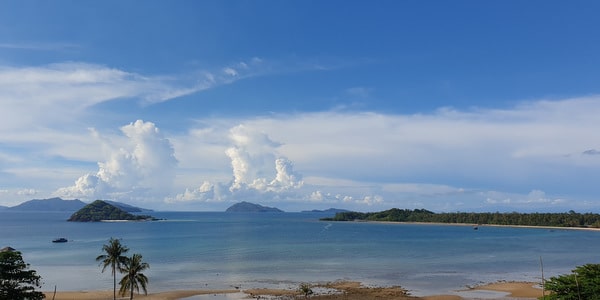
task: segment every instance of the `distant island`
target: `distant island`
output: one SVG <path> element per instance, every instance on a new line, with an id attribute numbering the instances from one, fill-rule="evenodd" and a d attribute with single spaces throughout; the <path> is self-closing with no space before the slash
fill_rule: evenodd
<path id="1" fill-rule="evenodd" d="M 134 215 L 114 205 L 102 200 L 97 200 L 85 206 L 73 214 L 71 216 L 67 221 L 82 222 L 116 221 L 118 220 L 135 221 L 139 221 L 158 220 L 150 216 L 144 215 Z"/>
<path id="2" fill-rule="evenodd" d="M 67 200 L 57 197 L 53 198 L 45 199 L 35 199 L 26 201 L 16 206 L 2 208 L 9 211 L 33 211 L 56 212 L 75 212 L 88 204 L 78 199 Z M 146 212 L 153 211 L 151 210 L 137 207 L 116 201 L 102 200 L 130 213 Z"/>
<path id="3" fill-rule="evenodd" d="M 283 212 L 283 211 L 277 208 L 272 207 L 268 207 L 244 201 L 245 202 L 240 202 L 233 205 L 226 209 L 226 212 Z"/>
<path id="4" fill-rule="evenodd" d="M 507 213 L 465 213 L 461 212 L 451 213 L 436 213 L 423 209 L 416 209 L 414 210 L 394 208 L 386 211 L 365 213 L 359 212 L 341 212 L 330 218 L 323 218 L 320 220 L 329 221 L 371 221 L 404 222 L 443 223 L 464 224 L 494 225 L 523 226 L 558 227 L 590 228 L 600 228 L 600 214 L 588 213 L 583 214 L 572 211 L 565 213 L 519 213 L 515 212 Z"/>
<path id="5" fill-rule="evenodd" d="M 8 210 L 21 211 L 76 211 L 80 209 L 87 204 L 78 199 L 70 200 L 65 200 L 61 198 L 55 197 L 56 198 L 42 199 L 35 199 L 27 201 L 15 206 L 7 208 Z"/>

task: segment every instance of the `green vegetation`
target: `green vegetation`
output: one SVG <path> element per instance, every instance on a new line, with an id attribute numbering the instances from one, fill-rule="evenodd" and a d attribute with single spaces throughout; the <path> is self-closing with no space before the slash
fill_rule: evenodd
<path id="1" fill-rule="evenodd" d="M 299 287 L 299 292 L 303 294 L 305 299 L 307 299 L 314 293 L 312 289 L 310 284 L 306 283 L 302 283 Z"/>
<path id="2" fill-rule="evenodd" d="M 41 292 L 34 290 L 41 287 L 41 276 L 37 275 L 36 270 L 29 270 L 29 264 L 25 263 L 20 252 L 10 248 L 0 250 L 0 300 L 22 300 L 26 299 L 33 300 L 44 299 L 45 295 Z"/>
<path id="3" fill-rule="evenodd" d="M 124 255 L 129 249 L 125 246 L 121 244 L 119 239 L 110 238 L 108 244 L 103 245 L 102 250 L 105 254 L 99 255 L 96 259 L 96 261 L 99 261 L 102 268 L 103 273 L 107 267 L 111 266 L 111 273 L 113 276 L 113 295 L 116 300 L 116 271 L 123 272 L 125 264 L 127 263 L 128 258 Z"/>
<path id="4" fill-rule="evenodd" d="M 130 290 L 130 299 L 133 299 L 134 288 L 139 294 L 140 286 L 146 295 L 147 293 L 147 287 L 148 279 L 142 272 L 150 267 L 148 263 L 142 261 L 142 254 L 133 254 L 132 257 L 127 259 L 123 267 L 123 271 L 126 275 L 121 279 L 120 284 L 120 293 L 123 297 L 127 291 Z"/>
<path id="5" fill-rule="evenodd" d="M 436 213 L 423 209 L 418 209 L 414 210 L 393 208 L 389 210 L 378 212 L 363 213 L 359 212 L 343 212 L 337 213 L 334 217 L 320 219 L 327 221 L 378 221 L 401 222 L 421 222 L 444 223 L 477 224 L 502 225 L 542 226 L 565 227 L 600 227 L 600 214 L 587 213 L 582 214 L 571 211 L 567 213 L 519 213 L 515 212 L 507 213 L 465 213 L 461 212 L 451 213 Z"/>
<path id="6" fill-rule="evenodd" d="M 126 292 L 130 291 L 130 299 L 133 299 L 133 291 L 135 290 L 139 293 L 140 286 L 146 295 L 148 279 L 142 272 L 150 267 L 148 263 L 142 261 L 142 254 L 135 254 L 130 258 L 123 255 L 129 251 L 129 248 L 121 244 L 120 239 L 110 238 L 107 244 L 103 245 L 102 251 L 105 253 L 98 256 L 96 259 L 102 267 L 102 272 L 104 272 L 106 268 L 110 266 L 113 277 L 113 299 L 116 299 L 116 272 L 124 273 L 126 275 L 119 281 L 120 287 L 119 292 L 121 296 L 124 296 Z"/>
<path id="7" fill-rule="evenodd" d="M 549 280 L 545 282 L 545 289 L 549 291 L 551 294 L 538 299 L 551 300 L 578 300 L 582 299 L 591 300 L 600 300 L 600 264 L 587 264 L 582 266 L 576 267 L 570 274 L 553 277 Z"/>
<path id="8" fill-rule="evenodd" d="M 130 220 L 134 221 L 151 220 L 157 220 L 152 217 L 144 215 L 134 215 L 124 210 L 102 200 L 97 200 L 76 211 L 67 221 L 88 222 L 97 222 L 105 220 Z"/>

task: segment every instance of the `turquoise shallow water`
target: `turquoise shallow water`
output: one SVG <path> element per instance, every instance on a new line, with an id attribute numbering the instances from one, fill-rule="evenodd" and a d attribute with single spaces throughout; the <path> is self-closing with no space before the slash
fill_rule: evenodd
<path id="1" fill-rule="evenodd" d="M 419 295 L 446 292 L 485 282 L 501 280 L 540 280 L 540 257 L 543 257 L 545 276 L 550 276 L 568 272 L 578 265 L 598 262 L 597 249 L 600 249 L 600 232 L 591 231 L 518 228 L 480 227 L 478 231 L 466 226 L 330 222 L 317 221 L 323 215 L 311 213 L 267 213 L 253 214 L 212 212 L 153 212 L 153 216 L 167 220 L 156 222 L 90 223 L 66 223 L 69 213 L 55 213 L 9 212 L 0 212 L 0 247 L 10 246 L 21 251 L 25 259 L 44 279 L 44 289 L 75 290 L 109 289 L 112 285 L 111 272 L 102 273 L 94 259 L 101 254 L 102 245 L 111 237 L 121 238 L 133 253 L 141 253 L 151 267 L 146 274 L 150 280 L 150 292 L 170 289 L 275 287 L 296 288 L 300 282 L 343 280 L 356 280 L 371 285 L 400 285 Z M 50 243 L 55 237 L 66 237 L 70 242 L 62 244 Z"/>

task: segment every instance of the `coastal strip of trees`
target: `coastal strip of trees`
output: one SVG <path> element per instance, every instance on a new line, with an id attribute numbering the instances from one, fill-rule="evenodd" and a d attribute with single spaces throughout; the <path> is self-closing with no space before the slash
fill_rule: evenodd
<path id="1" fill-rule="evenodd" d="M 326 221 L 375 221 L 398 222 L 450 223 L 465 224 L 498 225 L 531 226 L 566 227 L 589 228 L 600 228 L 600 214 L 590 213 L 578 213 L 572 210 L 565 213 L 524 213 L 512 212 L 508 213 L 492 212 L 483 213 L 465 212 L 435 213 L 431 211 L 423 209 L 414 209 L 416 210 L 394 208 L 379 212 L 339 212 L 333 217 L 320 219 Z"/>

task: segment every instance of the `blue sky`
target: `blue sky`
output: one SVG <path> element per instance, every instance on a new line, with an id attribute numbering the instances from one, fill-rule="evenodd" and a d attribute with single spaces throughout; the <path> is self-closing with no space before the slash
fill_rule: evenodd
<path id="1" fill-rule="evenodd" d="M 112 199 L 151 208 L 170 210 L 221 210 L 238 201 L 252 201 L 290 211 L 333 207 L 370 211 L 392 208 L 424 208 L 436 211 L 600 211 L 598 179 L 600 168 L 600 49 L 598 3 L 593 1 L 316 1 L 2 1 L 0 9 L 0 205 L 11 206 L 30 199 L 59 196 L 68 199 Z"/>

